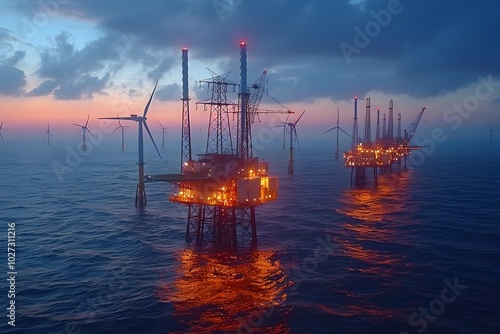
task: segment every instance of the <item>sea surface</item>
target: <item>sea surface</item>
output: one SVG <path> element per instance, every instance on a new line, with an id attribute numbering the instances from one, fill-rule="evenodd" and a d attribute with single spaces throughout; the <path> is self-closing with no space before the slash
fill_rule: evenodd
<path id="1" fill-rule="evenodd" d="M 77 139 L 54 141 L 49 147 L 45 141 L 17 140 L 0 144 L 0 201 L 2 272 L 0 333 L 427 333 L 500 333 L 500 144 L 489 146 L 487 142 L 469 146 L 451 142 L 438 145 L 434 151 L 415 155 L 408 171 L 381 177 L 378 189 L 354 189 L 349 187 L 350 171 L 334 155 L 334 143 L 306 141 L 295 152 L 295 174 L 286 174 L 288 154 L 279 141 L 257 153 L 270 162 L 270 173 L 280 178 L 279 200 L 256 208 L 258 244 L 255 248 L 243 238 L 237 250 L 187 243 L 185 237 L 187 208 L 168 201 L 168 195 L 176 190 L 165 183 L 146 183 L 148 205 L 141 210 L 133 206 L 137 177 L 137 146 L 132 141 L 121 153 L 118 138 L 114 138 L 90 145 L 89 151 L 83 152 Z M 178 141 L 160 149 L 162 160 L 150 145 L 146 145 L 146 174 L 174 173 L 179 170 Z M 9 297 L 7 238 L 8 223 L 15 223 L 15 299 Z M 15 300 L 15 327 L 8 325 L 9 303 Z"/>

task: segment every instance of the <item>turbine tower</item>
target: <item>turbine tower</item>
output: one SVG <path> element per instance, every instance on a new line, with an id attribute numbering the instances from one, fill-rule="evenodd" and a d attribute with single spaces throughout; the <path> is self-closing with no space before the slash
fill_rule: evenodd
<path id="1" fill-rule="evenodd" d="M 288 168 L 288 173 L 293 173 L 293 160 L 294 162 L 293 154 L 294 146 L 293 148 L 294 136 L 295 134 L 295 140 L 297 143 L 298 147 L 300 147 L 296 130 L 296 125 L 299 121 L 305 112 L 305 110 L 304 110 L 298 119 L 294 122 L 285 122 L 283 123 L 284 133 L 286 130 L 286 126 L 289 126 L 290 140 L 290 146 L 289 151 L 290 149 Z"/>
<path id="2" fill-rule="evenodd" d="M 48 146 L 50 146 L 50 139 L 52 135 L 50 131 L 50 126 L 48 122 L 48 127 L 46 133 L 47 138 L 48 142 Z"/>
<path id="3" fill-rule="evenodd" d="M 158 120 L 158 122 L 159 124 L 162 129 L 162 148 L 164 148 L 165 142 L 165 135 L 166 131 L 168 128 L 163 126 Z"/>
<path id="4" fill-rule="evenodd" d="M 83 151 L 87 151 L 86 138 L 86 136 L 87 130 L 91 136 L 94 137 L 94 136 L 88 127 L 89 120 L 90 116 L 90 113 L 84 126 L 79 124 L 73 123 L 72 123 L 73 125 L 81 127 L 81 129 L 79 133 L 82 133 L 83 135 L 83 143 L 82 147 Z"/>
<path id="5" fill-rule="evenodd" d="M 379 145 L 380 141 L 380 107 L 377 107 L 377 120 L 376 129 L 375 144 L 378 145 Z"/>
<path id="6" fill-rule="evenodd" d="M 0 137 L 2 141 L 3 144 L 4 142 L 4 140 L 2 134 L 1 135 L 1 130 L 3 126 L 3 120 L 0 124 Z"/>
<path id="7" fill-rule="evenodd" d="M 138 167 L 138 171 L 139 173 L 138 178 L 138 182 L 136 191 L 135 204 L 137 206 L 143 206 L 147 204 L 147 200 L 144 185 L 144 168 L 143 135 L 143 127 L 145 128 L 160 158 L 162 157 L 155 143 L 152 135 L 146 122 L 147 118 L 146 116 L 150 105 L 154 95 L 158 82 L 156 82 L 155 86 L 149 99 L 144 109 L 143 117 L 136 114 L 131 114 L 130 117 L 118 117 L 98 118 L 101 119 L 108 119 L 129 120 L 133 121 L 138 122 L 138 160 L 139 158 Z"/>
<path id="8" fill-rule="evenodd" d="M 493 132 L 500 132 L 500 131 L 496 130 L 493 129 L 491 124 L 489 121 L 490 131 L 490 145 L 492 145 L 492 142 Z M 0 128 L 1 130 L 1 126 Z"/>
<path id="9" fill-rule="evenodd" d="M 325 134 L 331 131 L 336 129 L 336 149 L 335 158 L 338 159 L 339 157 L 339 131 L 341 131 L 350 137 L 352 136 L 350 135 L 339 126 L 339 108 L 338 106 L 337 119 L 336 126 L 324 132 L 323 134 Z"/>
<path id="10" fill-rule="evenodd" d="M 126 128 L 128 128 L 128 126 L 123 126 L 120 121 L 120 119 L 118 119 L 119 125 L 112 133 L 116 132 L 117 130 L 121 129 L 121 151 L 124 151 L 125 149 L 125 144 Z M 118 113 L 117 116 L 118 118 Z"/>

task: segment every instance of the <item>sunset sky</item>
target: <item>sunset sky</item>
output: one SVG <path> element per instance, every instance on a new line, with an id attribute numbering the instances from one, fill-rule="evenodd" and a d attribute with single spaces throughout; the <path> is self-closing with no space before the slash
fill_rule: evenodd
<path id="1" fill-rule="evenodd" d="M 92 127 L 99 127 L 98 117 L 141 113 L 156 80 L 160 82 L 149 114 L 150 126 L 159 131 L 158 119 L 176 133 L 180 133 L 181 91 L 181 48 L 189 48 L 191 110 L 194 129 L 206 127 L 208 115 L 195 107 L 195 102 L 208 98 L 206 87 L 199 88 L 198 81 L 210 77 L 207 67 L 220 74 L 232 71 L 228 78 L 239 83 L 239 43 L 244 40 L 248 46 L 248 83 L 252 83 L 268 68 L 268 93 L 292 110 L 308 110 L 302 121 L 302 135 L 312 137 L 335 125 L 336 109 L 340 107 L 342 127 L 350 132 L 352 127 L 352 97 L 359 96 L 360 120 L 364 120 L 365 96 L 372 96 L 372 125 L 377 105 L 386 113 L 389 99 L 394 99 L 395 111 L 403 113 L 403 128 L 407 127 L 425 105 L 427 111 L 415 138 L 428 136 L 437 126 L 459 138 L 488 139 L 489 122 L 500 131 L 500 65 L 496 51 L 500 3 L 492 0 L 474 1 L 349 0 L 321 1 L 248 0 L 90 1 L 78 0 L 1 1 L 0 6 L 0 121 L 4 122 L 2 133 L 5 139 L 23 133 L 43 133 L 49 121 L 53 132 L 73 134 L 79 130 L 70 123 L 84 123 L 90 113 Z M 275 109 L 281 107 L 265 96 L 265 107 Z"/>

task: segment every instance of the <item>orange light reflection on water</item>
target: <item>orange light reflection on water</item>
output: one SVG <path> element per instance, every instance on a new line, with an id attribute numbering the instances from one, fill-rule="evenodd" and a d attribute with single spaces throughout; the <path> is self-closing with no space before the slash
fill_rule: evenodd
<path id="1" fill-rule="evenodd" d="M 344 255 L 351 259 L 346 261 L 351 265 L 346 269 L 358 278 L 368 283 L 365 287 L 340 287 L 338 292 L 347 297 L 346 302 L 339 313 L 343 316 L 367 316 L 387 319 L 397 314 L 398 310 L 381 306 L 379 301 L 389 296 L 399 287 L 398 278 L 409 271 L 405 268 L 410 265 L 405 261 L 405 257 L 395 252 L 399 244 L 405 244 L 405 235 L 401 235 L 401 228 L 404 224 L 398 213 L 407 212 L 413 208 L 415 203 L 409 203 L 406 195 L 408 191 L 408 174 L 400 177 L 393 175 L 389 178 L 385 177 L 379 179 L 379 187 L 375 189 L 349 189 L 344 192 L 341 200 L 342 206 L 336 210 L 346 217 L 341 230 L 341 235 L 336 241 L 340 243 Z"/>
<path id="2" fill-rule="evenodd" d="M 288 333 L 287 324 L 268 325 L 265 320 L 271 316 L 275 306 L 280 304 L 287 298 L 284 290 L 286 286 L 284 270 L 272 251 L 259 251 L 255 250 L 244 254 L 228 252 L 212 253 L 201 253 L 191 249 L 186 249 L 180 254 L 177 278 L 173 284 L 160 286 L 158 290 L 158 296 L 161 302 L 172 303 L 175 309 L 174 316 L 189 327 L 189 333 L 237 332 L 235 331 L 248 332 L 241 326 L 246 324 L 252 328 L 254 333 Z M 263 320 L 266 325 L 261 327 Z"/>

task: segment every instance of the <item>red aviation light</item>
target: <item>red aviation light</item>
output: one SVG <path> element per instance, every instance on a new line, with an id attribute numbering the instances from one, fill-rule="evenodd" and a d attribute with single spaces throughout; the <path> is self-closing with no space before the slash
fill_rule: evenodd
<path id="1" fill-rule="evenodd" d="M 185 47 L 184 48 L 183 46 L 182 51 L 187 51 L 189 49 Z"/>
<path id="2" fill-rule="evenodd" d="M 246 43 L 242 41 L 240 44 L 242 46 L 246 46 Z"/>

